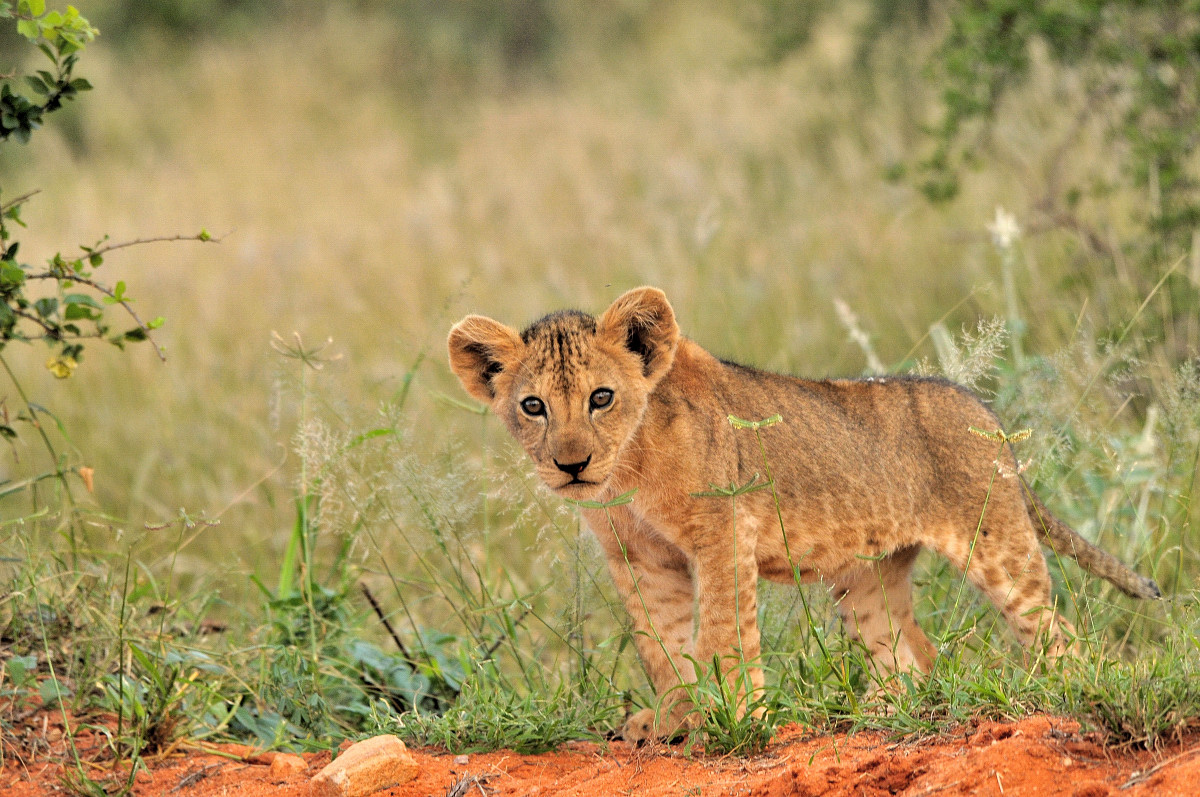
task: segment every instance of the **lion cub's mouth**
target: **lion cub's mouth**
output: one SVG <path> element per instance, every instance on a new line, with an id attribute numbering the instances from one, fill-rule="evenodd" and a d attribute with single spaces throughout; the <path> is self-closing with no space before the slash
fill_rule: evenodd
<path id="1" fill-rule="evenodd" d="M 576 485 L 595 485 L 595 482 L 583 480 L 576 477 L 573 477 L 572 479 L 559 487 L 558 489 L 562 489 Z"/>
<path id="2" fill-rule="evenodd" d="M 595 481 L 585 480 L 574 477 L 571 480 L 552 488 L 556 491 L 572 497 L 586 496 L 600 488 L 600 483 Z"/>

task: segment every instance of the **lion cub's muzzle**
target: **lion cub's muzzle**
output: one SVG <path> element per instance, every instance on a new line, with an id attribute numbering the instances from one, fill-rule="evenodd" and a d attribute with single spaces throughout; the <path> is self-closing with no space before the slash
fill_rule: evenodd
<path id="1" fill-rule="evenodd" d="M 570 463 L 561 463 L 555 458 L 552 460 L 557 468 L 571 477 L 571 480 L 562 486 L 567 486 L 575 484 L 590 484 L 579 476 L 587 469 L 591 462 L 591 454 L 587 458 L 581 461 Z"/>

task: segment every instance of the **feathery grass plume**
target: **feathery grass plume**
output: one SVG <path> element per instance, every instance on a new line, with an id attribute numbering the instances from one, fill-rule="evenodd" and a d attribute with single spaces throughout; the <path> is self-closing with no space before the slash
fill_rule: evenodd
<path id="1" fill-rule="evenodd" d="M 875 350 L 868 334 L 862 329 L 858 316 L 842 298 L 834 297 L 833 303 L 840 322 L 847 332 L 850 340 L 862 350 L 866 358 L 868 372 L 875 374 L 882 374 L 888 372 Z"/>
<path id="2" fill-rule="evenodd" d="M 983 318 L 978 321 L 975 332 L 962 331 L 960 339 L 957 343 L 941 321 L 932 324 L 929 331 L 938 357 L 938 365 L 934 366 L 926 358 L 919 362 L 915 370 L 922 375 L 940 375 L 980 393 L 988 392 L 987 383 L 995 376 L 999 359 L 1004 349 L 1008 336 L 1008 330 L 1004 321 L 997 318 Z"/>
<path id="3" fill-rule="evenodd" d="M 1192 359 L 1182 364 L 1176 369 L 1167 385 L 1161 399 L 1164 413 L 1164 425 L 1172 439 L 1180 443 L 1193 442 L 1200 431 L 1200 359 Z"/>

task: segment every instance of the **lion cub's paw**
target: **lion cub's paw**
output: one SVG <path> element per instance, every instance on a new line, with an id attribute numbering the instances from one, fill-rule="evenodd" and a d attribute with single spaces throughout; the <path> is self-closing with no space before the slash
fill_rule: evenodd
<path id="1" fill-rule="evenodd" d="M 667 712 L 657 712 L 652 708 L 646 708 L 638 711 L 628 717 L 622 728 L 620 735 L 622 739 L 639 745 L 649 741 L 670 741 L 696 727 L 699 717 L 686 706 L 677 706 Z"/>

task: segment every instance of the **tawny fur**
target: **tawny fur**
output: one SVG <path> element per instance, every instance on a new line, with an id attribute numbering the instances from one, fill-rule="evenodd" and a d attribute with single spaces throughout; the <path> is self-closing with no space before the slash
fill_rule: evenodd
<path id="1" fill-rule="evenodd" d="M 1018 475 L 1011 448 L 978 433 L 1000 430 L 998 419 L 968 390 L 944 380 L 892 376 L 861 380 L 805 380 L 722 362 L 680 333 L 666 296 L 655 288 L 640 288 L 622 295 L 599 319 L 571 310 L 552 314 L 519 333 L 491 319 L 470 315 L 452 329 L 448 341 L 452 368 L 470 394 L 491 407 L 529 454 L 543 482 L 564 497 L 603 502 L 636 489 L 632 503 L 583 513 L 607 556 L 612 576 L 629 612 L 639 654 L 664 706 L 635 713 L 622 731 L 631 740 L 670 735 L 686 722 L 691 707 L 676 686 L 697 680 L 692 662 L 724 661 L 725 676 L 740 661 L 750 663 L 752 688 L 762 685 L 756 599 L 758 578 L 789 583 L 822 579 L 831 584 L 846 630 L 864 644 L 881 676 L 913 668 L 928 672 L 937 652 L 913 617 L 910 575 L 918 551 L 926 546 L 949 558 L 998 607 L 1024 645 L 1046 642 L 1055 653 L 1064 650 L 1062 622 L 1052 606 L 1050 578 L 1039 540 L 1135 597 L 1159 598 L 1158 588 L 1054 518 Z M 699 494 L 760 479 L 770 465 L 784 527 L 770 489 L 738 497 L 735 523 L 732 501 Z M 777 413 L 783 421 L 760 430 L 767 464 L 753 432 L 733 428 L 728 416 L 757 421 Z"/>

